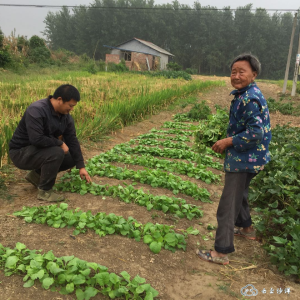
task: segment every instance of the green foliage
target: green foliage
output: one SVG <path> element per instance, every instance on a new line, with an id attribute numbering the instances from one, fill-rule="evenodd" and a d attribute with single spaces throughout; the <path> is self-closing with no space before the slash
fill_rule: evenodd
<path id="1" fill-rule="evenodd" d="M 200 122 L 198 127 L 194 134 L 195 140 L 195 146 L 198 152 L 201 153 L 205 152 L 207 146 L 210 147 L 219 140 L 225 138 L 227 129 L 228 121 L 228 113 L 218 108 L 216 114 L 209 115 L 207 119 Z"/>
<path id="2" fill-rule="evenodd" d="M 191 68 L 187 68 L 186 67 L 185 72 L 192 75 L 198 74 L 198 70 L 196 69 Z"/>
<path id="3" fill-rule="evenodd" d="M 0 132 L 5 134 L 0 136 L 0 165 L 2 160 L 8 153 L 8 143 L 19 121 L 19 115 L 24 113 L 26 107 L 32 103 L 32 99 L 40 99 L 56 88 L 54 80 L 70 82 L 80 90 L 84 99 L 85 105 L 78 104 L 81 107 L 72 112 L 76 127 L 77 135 L 80 139 L 98 141 L 117 129 L 143 119 L 148 115 L 154 114 L 178 100 L 212 87 L 221 85 L 223 82 L 208 82 L 193 81 L 178 85 L 176 80 L 161 85 L 161 79 L 141 77 L 135 74 L 127 73 L 121 76 L 120 74 L 106 73 L 92 76 L 86 72 L 72 71 L 61 71 L 56 68 L 55 69 L 39 70 L 39 75 L 10 76 L 6 74 L 0 79 L 5 83 L 1 88 L 1 94 L 0 111 L 5 112 L 3 116 L 0 115 Z M 85 88 L 87 80 L 89 83 L 89 89 Z M 41 78 L 41 76 L 42 72 L 47 73 Z M 158 84 L 160 88 L 152 88 Z M 12 93 L 15 99 L 10 98 Z M 186 99 L 191 101 L 191 97 Z"/>
<path id="4" fill-rule="evenodd" d="M 201 163 L 207 166 L 221 170 L 223 165 L 217 161 L 213 161 L 213 158 L 211 156 L 195 153 L 194 151 L 188 150 L 176 149 L 168 148 L 150 147 L 138 146 L 132 147 L 128 144 L 120 144 L 114 147 L 115 150 L 128 153 L 128 154 L 132 153 L 137 154 L 150 154 L 154 156 L 170 158 L 184 159 L 188 160 L 197 161 L 197 162 L 201 160 Z M 213 155 L 214 153 L 210 148 L 206 148 L 205 154 Z"/>
<path id="5" fill-rule="evenodd" d="M 87 62 L 90 61 L 90 57 L 85 53 L 83 53 L 80 57 L 80 58 L 83 62 Z"/>
<path id="6" fill-rule="evenodd" d="M 17 39 L 17 47 L 19 52 L 23 52 L 22 51 L 25 47 L 29 47 L 29 41 L 23 36 L 18 36 Z"/>
<path id="7" fill-rule="evenodd" d="M 99 31 L 101 27 L 101 39 L 108 45 L 117 45 L 128 39 L 128 33 L 134 31 L 134 35 L 150 41 L 175 55 L 177 63 L 185 69 L 193 67 L 203 74 L 228 76 L 230 61 L 239 54 L 250 50 L 258 56 L 263 67 L 261 77 L 279 79 L 284 74 L 286 58 L 286 50 L 289 46 L 290 37 L 287 33 L 292 31 L 293 14 L 289 12 L 285 13 L 277 12 L 271 15 L 265 10 L 261 8 L 254 10 L 251 5 L 240 6 L 234 11 L 225 8 L 221 10 L 214 10 L 197 2 L 190 5 L 183 5 L 177 1 L 170 3 L 162 4 L 150 3 L 146 0 L 140 0 L 138 3 L 134 0 L 122 2 L 123 9 L 115 10 L 95 9 L 95 6 L 106 7 L 117 7 L 121 5 L 118 0 L 95 1 L 85 8 L 75 10 L 63 8 L 55 13 L 48 13 L 45 21 L 46 27 L 45 32 L 47 39 L 52 43 L 54 48 L 62 47 L 73 51 L 77 54 L 87 53 L 92 58 L 95 52 L 95 59 L 104 58 L 108 50 L 103 47 L 97 47 Z M 297 46 L 297 40 L 295 38 L 292 57 L 294 57 Z M 138 5 L 140 9 L 137 17 L 134 7 Z M 152 24 L 148 27 L 145 33 L 145 24 Z M 292 75 L 294 68 L 290 68 L 290 75 Z M 255 43 L 252 42 L 255 36 Z"/>
<path id="8" fill-rule="evenodd" d="M 143 225 L 133 218 L 124 219 L 122 216 L 117 216 L 112 213 L 108 214 L 102 213 L 98 213 L 94 216 L 90 211 L 86 212 L 80 211 L 79 209 L 73 210 L 68 210 L 68 204 L 62 202 L 60 206 L 54 205 L 35 207 L 23 207 L 22 211 L 15 212 L 14 215 L 24 218 L 26 222 L 33 222 L 39 224 L 46 224 L 49 226 L 56 228 L 75 227 L 74 235 L 85 233 L 87 229 L 93 230 L 101 237 L 110 234 L 117 234 L 131 238 L 133 238 L 137 241 L 143 240 L 145 244 L 149 244 L 150 250 L 155 253 L 159 253 L 162 247 L 173 252 L 174 252 L 178 249 L 186 250 L 186 243 L 184 235 L 175 233 L 172 226 L 149 223 Z"/>
<path id="9" fill-rule="evenodd" d="M 29 45 L 30 49 L 42 48 L 45 47 L 45 43 L 43 39 L 36 35 L 35 35 L 31 37 L 29 41 Z"/>
<path id="10" fill-rule="evenodd" d="M 0 49 L 4 48 L 3 47 L 4 34 L 3 33 L 0 27 Z"/>
<path id="11" fill-rule="evenodd" d="M 0 49 L 0 66 L 1 68 L 5 68 L 5 67 L 9 66 L 12 61 L 12 57 L 9 51 L 9 46 L 7 46 L 1 49 L 1 46 Z"/>
<path id="12" fill-rule="evenodd" d="M 209 106 L 207 105 L 205 100 L 204 100 L 200 102 L 202 103 L 198 103 L 193 106 L 191 110 L 187 113 L 187 117 L 192 120 L 194 121 L 198 121 L 202 120 L 207 119 L 210 114 L 211 116 L 211 110 Z"/>
<path id="13" fill-rule="evenodd" d="M 143 155 L 130 155 L 125 152 L 120 152 L 115 149 L 110 150 L 93 158 L 88 162 L 95 163 L 122 162 L 126 164 L 130 164 L 143 166 L 154 169 L 158 169 L 175 173 L 187 175 L 194 178 L 202 180 L 209 184 L 213 182 L 220 182 L 220 176 L 215 174 L 210 171 L 206 170 L 206 166 L 202 165 L 195 165 L 191 163 L 179 162 L 156 158 L 151 155 L 147 154 Z"/>
<path id="14" fill-rule="evenodd" d="M 47 48 L 43 39 L 35 35 L 31 37 L 29 41 L 29 50 L 28 55 L 31 62 L 41 64 L 47 64 L 51 54 L 50 50 Z"/>
<path id="15" fill-rule="evenodd" d="M 272 131 L 272 140 L 270 144 L 271 160 L 265 167 L 263 172 L 259 173 L 254 179 L 249 192 L 249 201 L 256 206 L 256 209 L 259 214 L 256 221 L 256 228 L 259 233 L 265 237 L 265 248 L 270 252 L 272 262 L 278 266 L 280 271 L 284 272 L 287 275 L 294 274 L 300 277 L 300 254 L 299 250 L 300 236 L 300 172 L 300 129 L 287 126 L 277 126 Z"/>
<path id="16" fill-rule="evenodd" d="M 164 123 L 161 127 L 162 128 L 167 128 L 182 129 L 189 130 L 193 130 L 197 127 L 195 125 L 183 123 L 170 121 L 168 121 Z"/>
<path id="17" fill-rule="evenodd" d="M 41 64 L 46 64 L 46 65 L 50 62 L 48 61 L 51 55 L 50 50 L 44 46 L 45 47 L 38 47 L 31 49 L 30 49 L 28 54 L 31 61 L 31 62 Z"/>
<path id="18" fill-rule="evenodd" d="M 125 62 L 126 61 L 121 61 L 121 62 L 117 64 L 113 63 L 108 63 L 107 70 L 107 71 L 114 72 L 127 72 L 130 70 L 126 67 Z"/>
<path id="19" fill-rule="evenodd" d="M 154 128 L 150 130 L 152 131 L 150 132 L 155 133 L 172 134 L 179 134 L 185 136 L 192 136 L 194 133 L 194 131 L 188 130 L 184 130 L 174 129 L 166 130 L 156 129 Z"/>
<path id="20" fill-rule="evenodd" d="M 150 139 L 148 138 L 155 139 L 164 139 L 178 141 L 184 141 L 189 142 L 191 141 L 189 137 L 178 134 L 179 135 L 174 136 L 163 134 L 158 134 L 151 132 L 149 133 L 143 134 L 138 136 L 138 139 Z M 175 119 L 175 118 L 177 115 L 173 118 Z"/>
<path id="21" fill-rule="evenodd" d="M 178 63 L 174 62 L 170 62 L 166 65 L 168 70 L 173 71 L 181 71 L 182 69 L 182 65 L 181 67 Z"/>
<path id="22" fill-rule="evenodd" d="M 278 111 L 285 115 L 292 115 L 299 116 L 300 114 L 300 105 L 295 106 L 293 101 L 290 100 L 289 102 L 283 103 L 280 101 L 274 101 L 276 100 L 272 98 L 268 98 L 267 100 L 268 106 L 270 112 L 274 112 Z"/>
<path id="23" fill-rule="evenodd" d="M 86 70 L 86 71 L 92 74 L 96 74 L 97 72 L 97 70 L 96 65 L 94 61 L 92 61 L 87 65 Z"/>
<path id="24" fill-rule="evenodd" d="M 112 299 L 116 298 L 140 300 L 145 299 L 152 299 L 158 296 L 158 292 L 152 288 L 150 284 L 145 284 L 145 279 L 137 275 L 132 280 L 131 277 L 126 271 L 122 271 L 119 275 L 108 272 L 108 268 L 99 264 L 85 261 L 73 256 L 69 256 L 55 257 L 52 251 L 42 254 L 40 250 L 28 250 L 24 244 L 18 242 L 13 250 L 0 244 L 0 267 L 3 269 L 6 276 L 10 276 L 14 274 L 19 274 L 23 276 L 24 286 L 26 288 L 32 287 L 37 280 L 45 290 L 57 291 L 63 295 L 75 293 L 78 300 L 88 300 L 100 293 Z"/>
<path id="25" fill-rule="evenodd" d="M 151 71 L 139 72 L 140 74 L 155 77 L 160 77 L 171 78 L 175 79 L 178 78 L 182 78 L 186 80 L 190 80 L 192 79 L 190 75 L 184 71 L 183 71 L 164 70 L 160 71 Z"/>
<path id="26" fill-rule="evenodd" d="M 90 193 L 94 195 L 118 197 L 119 200 L 128 203 L 135 203 L 138 205 L 146 207 L 149 211 L 153 209 L 159 210 L 165 213 L 173 214 L 181 218 L 185 217 L 191 220 L 196 217 L 201 217 L 204 213 L 196 206 L 187 204 L 185 200 L 179 198 L 163 196 L 155 196 L 149 193 L 144 192 L 142 189 L 135 189 L 132 184 L 125 187 L 118 185 L 114 186 L 104 185 L 98 185 L 94 183 L 91 185 L 83 185 L 76 173 L 71 175 L 66 174 L 63 178 L 65 181 L 56 185 L 57 189 L 65 191 L 76 192 L 82 194 Z"/>
<path id="27" fill-rule="evenodd" d="M 3 42 L 4 38 L 4 35 L 0 27 L 0 68 L 4 68 L 8 66 L 11 62 L 12 60 L 12 56 L 9 50 L 11 48 L 7 45 L 8 46 L 4 46 Z M 1 148 L 1 143 L 0 146 Z"/>
<path id="28" fill-rule="evenodd" d="M 91 176 L 95 176 L 95 175 L 119 179 L 120 180 L 130 179 L 139 182 L 151 185 L 153 187 L 161 187 L 166 188 L 170 190 L 175 194 L 182 193 L 191 196 L 196 200 L 200 200 L 203 202 L 210 202 L 209 198 L 210 194 L 205 188 L 200 188 L 195 184 L 188 181 L 182 180 L 181 177 L 175 175 L 171 173 L 167 173 L 160 170 L 141 170 L 135 171 L 130 169 L 118 167 L 113 166 L 106 163 L 92 165 L 90 163 L 88 169 Z"/>

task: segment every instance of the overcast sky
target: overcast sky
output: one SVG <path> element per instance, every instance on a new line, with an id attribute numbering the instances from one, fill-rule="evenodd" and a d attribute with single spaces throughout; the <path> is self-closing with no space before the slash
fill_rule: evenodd
<path id="1" fill-rule="evenodd" d="M 15 30 L 15 35 L 23 35 L 29 38 L 33 35 L 37 35 L 44 37 L 41 32 L 45 29 L 45 25 L 43 22 L 47 14 L 50 10 L 49 8 L 33 7 L 10 7 L 0 6 L 0 27 L 5 35 L 10 35 Z M 300 0 L 294 0 L 276 1 L 272 0 L 238 0 L 240 1 L 232 0 L 201 0 L 200 2 L 202 6 L 213 6 L 218 8 L 222 8 L 229 5 L 231 8 L 235 8 L 247 5 L 247 4 L 252 3 L 254 8 L 277 9 L 292 9 L 296 10 L 300 8 Z M 93 0 L 0 0 L 0 4 L 15 4 L 60 5 L 88 5 L 94 2 Z M 193 6 L 194 0 L 179 0 L 179 3 Z M 171 0 L 155 0 L 155 4 L 171 3 Z M 55 9 L 51 9 L 51 11 L 56 12 L 60 10 L 59 8 Z"/>

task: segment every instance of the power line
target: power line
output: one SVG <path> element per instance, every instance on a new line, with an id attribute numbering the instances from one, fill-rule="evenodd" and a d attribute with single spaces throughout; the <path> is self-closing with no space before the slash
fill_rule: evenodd
<path id="1" fill-rule="evenodd" d="M 153 7 L 121 7 L 113 6 L 115 7 L 103 6 L 88 6 L 82 5 L 78 6 L 68 5 L 45 5 L 23 4 L 0 4 L 0 6 L 7 7 L 21 7 L 44 8 L 64 8 L 62 7 L 71 8 L 78 8 L 85 7 L 91 9 L 115 9 L 138 10 L 163 10 L 186 11 L 199 11 L 203 10 L 212 11 L 234 11 L 238 10 L 253 11 L 258 10 L 271 11 L 278 12 L 276 11 L 285 12 L 295 12 L 300 10 L 298 9 L 273 9 L 257 8 L 253 9 L 243 8 L 237 8 L 233 9 L 229 8 L 202 7 L 198 9 L 192 8 L 188 8 L 186 7 L 177 9 L 173 7 L 163 7 L 159 6 Z"/>

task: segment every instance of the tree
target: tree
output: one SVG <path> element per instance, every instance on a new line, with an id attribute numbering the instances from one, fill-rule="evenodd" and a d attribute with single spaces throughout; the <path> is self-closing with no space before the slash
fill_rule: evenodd
<path id="1" fill-rule="evenodd" d="M 28 55 L 31 61 L 35 63 L 42 63 L 47 62 L 51 55 L 51 53 L 49 49 L 47 48 L 43 39 L 35 35 L 31 37 L 29 41 L 29 50 Z"/>
<path id="2" fill-rule="evenodd" d="M 11 63 L 12 59 L 12 57 L 9 51 L 9 46 L 7 45 L 6 47 L 4 44 L 4 35 L 0 27 L 0 67 L 3 68 L 7 66 Z"/>

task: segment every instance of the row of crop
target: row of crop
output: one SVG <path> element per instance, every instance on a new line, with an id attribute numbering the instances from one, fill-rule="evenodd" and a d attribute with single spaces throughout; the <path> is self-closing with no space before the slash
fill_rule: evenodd
<path id="1" fill-rule="evenodd" d="M 128 299 L 154 299 L 159 293 L 148 284 L 144 284 L 145 280 L 137 276 L 131 281 L 128 272 L 121 272 L 121 277 L 115 274 L 107 272 L 107 268 L 93 263 L 88 263 L 72 257 L 55 258 L 51 251 L 44 255 L 31 256 L 28 268 L 26 258 L 20 256 L 22 252 L 31 252 L 22 244 L 18 243 L 15 250 L 5 249 L 7 253 L 1 253 L 1 259 L 5 266 L 5 271 L 7 275 L 18 273 L 24 274 L 25 287 L 31 287 L 38 278 L 44 289 L 58 290 L 62 294 L 70 294 L 75 292 L 77 299 L 89 299 L 99 292 L 112 298 L 121 297 Z M 173 252 L 177 249 L 185 250 L 186 246 L 185 236 L 174 231 L 172 226 L 148 223 L 143 225 L 131 217 L 127 219 L 113 214 L 98 213 L 94 215 L 89 212 L 68 210 L 68 204 L 62 203 L 59 207 L 55 205 L 35 207 L 24 207 L 22 211 L 15 212 L 14 215 L 25 218 L 26 222 L 33 222 L 39 224 L 46 224 L 55 228 L 75 227 L 74 235 L 84 232 L 88 229 L 93 230 L 99 235 L 116 234 L 133 238 L 137 241 L 143 240 L 154 253 L 159 253 L 162 247 Z M 209 183 L 220 178 L 204 168 L 204 165 L 195 167 L 192 163 L 173 162 L 143 155 L 139 156 L 120 155 L 119 150 L 114 149 L 90 160 L 87 167 L 92 176 L 98 175 L 123 179 L 129 178 L 137 181 L 146 182 L 154 186 L 164 186 L 172 189 L 176 193 L 180 192 L 190 193 L 194 198 L 203 197 L 202 201 L 210 201 L 208 192 L 187 181 L 183 181 L 180 177 L 157 170 L 134 171 L 107 165 L 107 161 L 123 161 L 127 163 L 145 164 L 149 167 L 158 169 L 161 164 L 169 172 L 171 167 L 178 171 L 183 170 L 187 174 L 201 177 Z M 154 196 L 132 186 L 102 186 L 95 183 L 89 184 L 83 183 L 77 174 L 77 170 L 73 170 L 71 174 L 66 173 L 64 177 L 65 182 L 57 185 L 57 188 L 78 192 L 82 194 L 89 192 L 95 195 L 116 196 L 127 202 L 132 202 L 146 206 L 148 210 L 153 209 L 159 209 L 166 213 L 173 213 L 179 217 L 186 217 L 190 219 L 204 215 L 198 206 L 186 204 L 185 200 L 173 197 L 159 196 Z M 162 146 L 177 146 L 172 142 Z M 96 274 L 90 277 L 91 267 Z M 155 140 L 143 139 L 150 144 Z M 137 139 L 127 144 L 136 143 Z M 186 145 L 185 150 L 190 149 Z M 183 148 L 182 142 L 179 146 Z"/>
<path id="2" fill-rule="evenodd" d="M 173 229 L 173 226 L 149 223 L 145 224 L 140 223 L 135 219 L 131 217 L 127 219 L 112 213 L 108 214 L 102 213 L 98 213 L 94 216 L 90 211 L 86 212 L 75 210 L 68 210 L 68 204 L 62 202 L 60 206 L 54 205 L 35 207 L 23 207 L 22 211 L 15 212 L 14 215 L 25 218 L 25 222 L 33 222 L 39 224 L 46 224 L 55 228 L 74 227 L 75 229 L 73 233 L 75 235 L 86 232 L 87 229 L 93 230 L 100 236 L 105 236 L 109 234 L 118 234 L 129 238 L 133 238 L 137 241 L 143 239 L 144 243 L 149 244 L 150 250 L 156 254 L 160 252 L 162 247 L 173 252 L 177 249 L 186 249 L 186 243 L 184 235 L 176 233 Z"/>
<path id="3" fill-rule="evenodd" d="M 111 150 L 96 156 L 89 160 L 88 165 L 92 165 L 101 163 L 116 162 L 121 162 L 127 164 L 139 165 L 145 167 L 167 171 L 185 175 L 204 181 L 208 184 L 220 181 L 220 174 L 215 174 L 211 171 L 207 170 L 205 165 L 199 164 L 196 165 L 192 163 L 188 163 L 180 161 L 172 161 L 165 159 L 160 159 L 148 154 L 140 155 L 130 155 L 125 152 L 121 153 L 113 149 Z"/>
<path id="4" fill-rule="evenodd" d="M 178 140 L 181 136 L 178 135 L 174 138 L 174 137 L 169 138 L 165 135 L 162 136 L 165 136 L 166 141 L 158 141 L 157 138 L 151 137 L 152 138 L 147 138 L 145 137 L 141 138 L 133 139 L 126 143 L 127 144 L 132 145 L 137 144 L 139 145 L 156 146 L 156 145 L 165 147 L 166 148 L 171 148 L 194 151 L 199 149 L 194 146 L 190 146 L 185 143 L 181 141 L 177 142 L 172 142 L 172 138 L 174 139 L 177 138 Z M 221 157 L 223 156 L 215 152 L 210 148 L 212 147 L 204 147 L 202 152 L 200 153 L 202 154 L 204 153 L 213 156 L 217 157 Z M 155 135 L 158 136 L 160 135 Z"/>
<path id="5" fill-rule="evenodd" d="M 149 138 L 156 139 L 162 139 L 178 141 L 185 142 L 189 142 L 192 140 L 189 137 L 180 135 L 173 136 L 165 134 L 159 134 L 151 133 L 152 132 L 144 134 L 138 136 L 137 139 L 151 139 Z"/>
<path id="6" fill-rule="evenodd" d="M 265 167 L 254 179 L 249 192 L 249 200 L 256 208 L 258 215 L 256 218 L 256 230 L 264 237 L 265 247 L 271 255 L 271 261 L 278 266 L 279 270 L 284 272 L 287 275 L 294 274 L 300 278 L 300 128 L 277 125 L 272 131 L 272 140 L 270 144 L 271 160 Z"/>
<path id="7" fill-rule="evenodd" d="M 173 214 L 181 218 L 185 217 L 191 220 L 196 217 L 201 217 L 203 213 L 198 206 L 187 204 L 184 199 L 173 197 L 168 197 L 164 195 L 159 195 L 155 196 L 148 192 L 143 191 L 143 189 L 137 189 L 130 185 L 124 187 L 120 185 L 100 185 L 95 183 L 87 184 L 81 181 L 81 179 L 76 171 L 74 169 L 74 174 L 65 174 L 63 178 L 61 178 L 66 181 L 56 184 L 57 190 L 80 193 L 82 195 L 89 193 L 94 195 L 118 197 L 118 199 L 126 203 L 135 203 L 148 209 L 146 210 L 153 210 L 151 209 L 159 210 Z"/>
<path id="8" fill-rule="evenodd" d="M 173 129 L 168 130 L 160 129 L 153 128 L 150 132 L 152 133 L 156 133 L 171 134 L 177 134 L 185 136 L 193 136 L 194 132 L 195 131 L 189 130 Z"/>
<path id="9" fill-rule="evenodd" d="M 108 272 L 108 268 L 99 264 L 85 261 L 73 256 L 69 256 L 55 257 L 52 251 L 42 254 L 37 250 L 28 250 L 24 244 L 17 242 L 15 249 L 11 249 L 0 244 L 0 267 L 4 270 L 6 277 L 15 274 L 23 275 L 24 287 L 28 288 L 34 285 L 36 281 L 39 281 L 44 289 L 54 291 L 59 291 L 60 294 L 66 295 L 75 292 L 76 296 L 78 300 L 88 300 L 100 293 L 113 299 L 117 297 L 121 297 L 126 299 L 143 300 L 151 300 L 158 296 L 158 292 L 148 284 L 145 283 L 145 279 L 138 276 L 138 275 L 131 280 L 130 275 L 125 271 L 121 272 L 119 277 L 117 274 Z"/>
<path id="10" fill-rule="evenodd" d="M 206 166 L 214 168 L 220 170 L 223 168 L 223 165 L 217 161 L 214 161 L 212 157 L 207 155 L 197 153 L 190 150 L 178 149 L 166 148 L 162 149 L 158 147 L 145 147 L 140 145 L 135 147 L 130 147 L 130 145 L 126 143 L 120 144 L 114 147 L 115 150 L 123 153 L 125 152 L 129 154 L 133 153 L 134 154 L 148 154 L 154 156 L 169 158 L 181 159 L 190 160 Z"/>
<path id="11" fill-rule="evenodd" d="M 106 163 L 102 164 L 99 163 L 95 164 L 89 164 L 87 168 L 91 176 L 97 175 L 103 177 L 116 178 L 114 179 L 123 180 L 130 179 L 136 182 L 140 182 L 142 183 L 151 185 L 153 187 L 160 187 L 165 188 L 171 190 L 175 194 L 182 193 L 186 195 L 192 196 L 196 200 L 200 200 L 203 202 L 210 202 L 209 196 L 210 196 L 209 192 L 204 188 L 200 188 L 195 184 L 189 181 L 182 180 L 181 177 L 175 175 L 171 173 L 167 173 L 160 170 L 154 170 L 150 169 L 142 170 L 135 171 L 130 169 L 119 167 L 113 166 Z M 71 174 L 72 177 L 77 176 L 78 170 L 75 169 Z M 65 179 L 67 175 L 62 179 Z M 84 186 L 84 182 L 81 186 Z"/>

